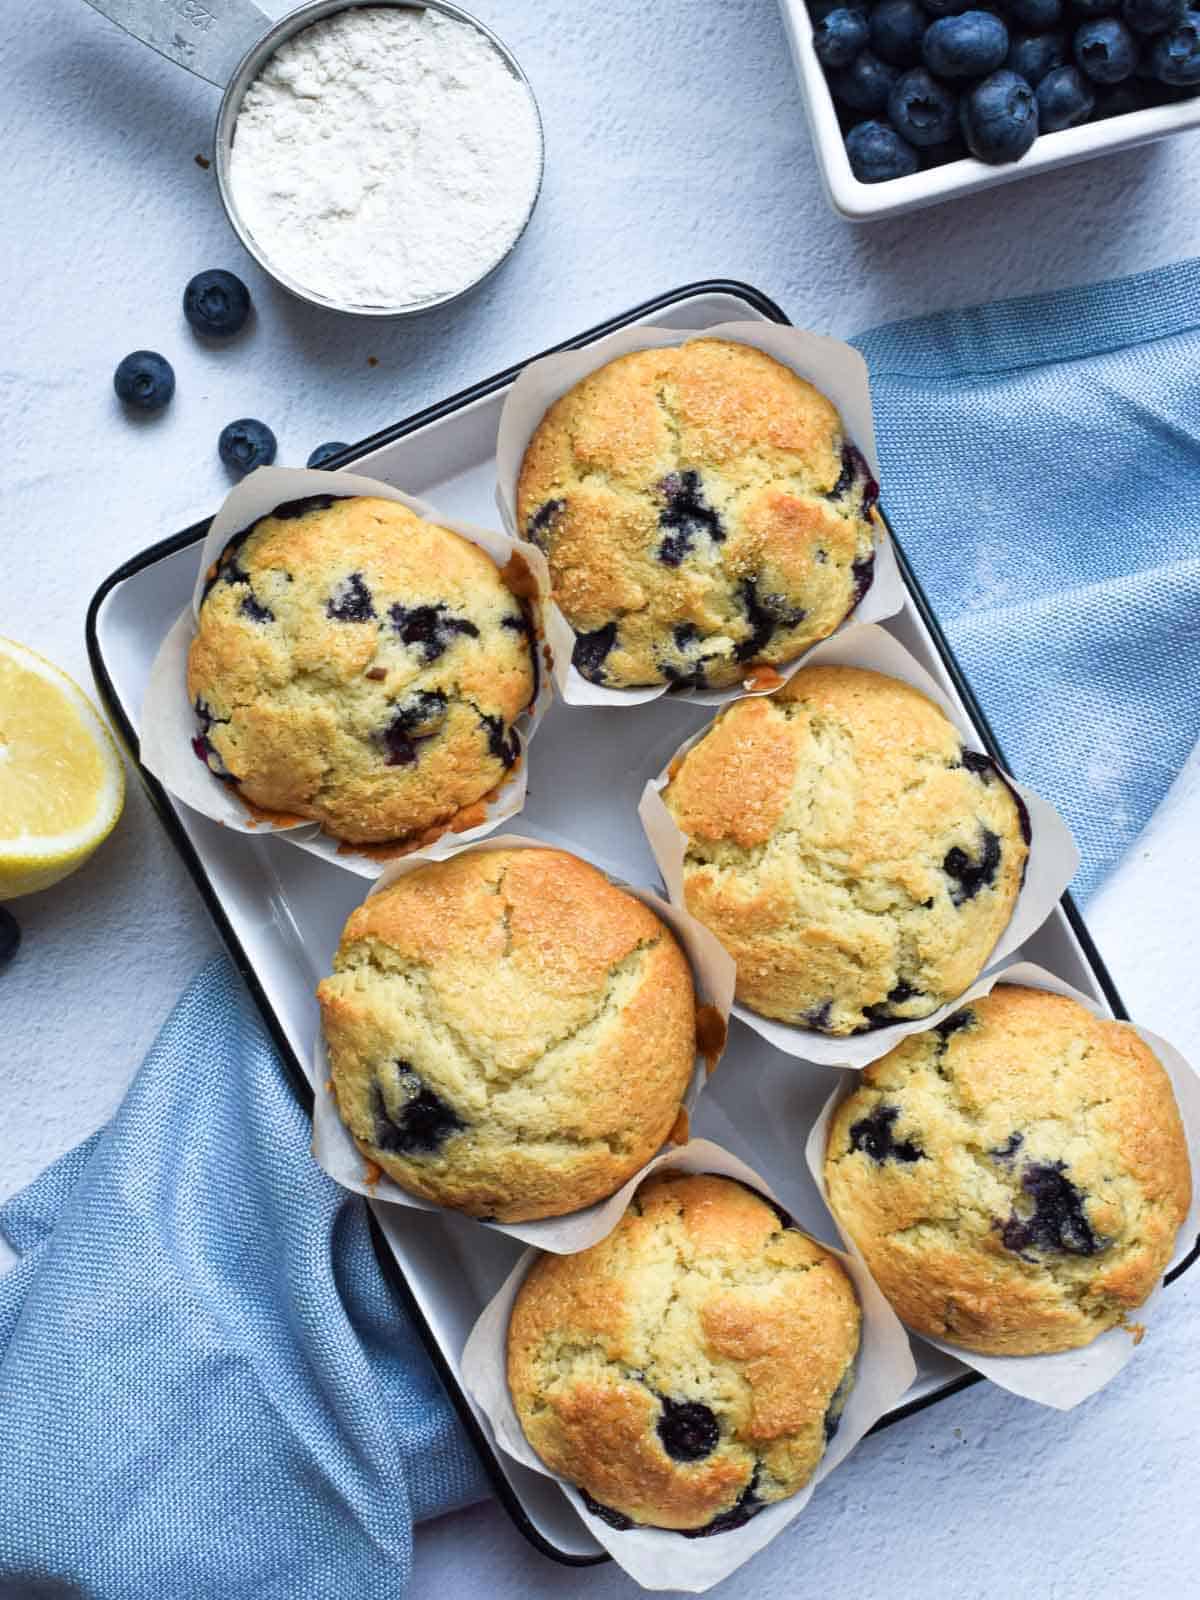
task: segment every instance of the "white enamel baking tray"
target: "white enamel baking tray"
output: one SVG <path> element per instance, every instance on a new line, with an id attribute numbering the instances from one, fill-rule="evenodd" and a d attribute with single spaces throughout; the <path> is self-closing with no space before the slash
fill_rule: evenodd
<path id="1" fill-rule="evenodd" d="M 298 1092 L 311 1106 L 311 1095 L 299 1065 L 318 1028 L 314 987 L 331 960 L 343 921 L 365 892 L 362 879 L 276 839 L 239 836 L 175 803 L 143 772 L 148 789 L 288 1063 Z M 519 1255 L 518 1243 L 464 1217 L 373 1203 L 380 1257 L 401 1292 L 494 1481 L 499 1496 L 526 1536 L 544 1553 L 574 1566 L 606 1559 L 555 1483 L 495 1453 L 458 1379 L 458 1362 L 468 1331 Z M 635 811 L 645 781 L 712 710 L 665 699 L 626 712 L 553 706 L 531 754 L 528 803 L 513 830 L 583 849 L 627 881 L 650 885 L 659 881 Z M 804 1168 L 804 1137 L 837 1078 L 836 1069 L 808 1067 L 782 1056 L 748 1028 L 734 1020 L 728 1050 L 694 1118 L 693 1132 L 721 1143 L 765 1174 L 795 1219 L 819 1237 L 836 1241 L 835 1229 Z M 349 450 L 338 462 L 424 497 L 448 515 L 495 524 L 493 453 L 500 407 L 518 366 Z M 138 715 L 147 674 L 160 641 L 191 595 L 201 524 L 148 549 L 105 580 L 88 613 L 88 646 L 100 693 L 135 757 Z M 626 325 L 641 323 L 697 328 L 745 318 L 787 320 L 769 300 L 748 286 L 724 282 L 689 285 L 568 342 L 583 345 Z M 1021 952 L 1123 1016 L 1120 1001 L 1072 905 L 1067 901 Z M 906 567 L 912 595 L 903 613 L 885 624 L 962 705 L 995 755 L 995 744 Z M 917 1342 L 919 1377 L 887 1424 L 978 1379 L 959 1363 Z"/>
<path id="2" fill-rule="evenodd" d="M 783 20 L 800 85 L 818 167 L 830 206 L 847 220 L 861 222 L 896 216 L 958 197 L 1110 153 L 1130 149 L 1200 125 L 1200 96 L 1133 112 L 1039 137 L 1029 152 L 1018 162 L 992 166 L 969 157 L 905 177 L 875 184 L 863 184 L 853 175 L 829 87 L 813 46 L 811 21 L 805 0 L 779 0 Z"/>

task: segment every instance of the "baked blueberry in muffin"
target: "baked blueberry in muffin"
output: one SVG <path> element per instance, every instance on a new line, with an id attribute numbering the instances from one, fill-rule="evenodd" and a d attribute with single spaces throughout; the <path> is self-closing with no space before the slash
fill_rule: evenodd
<path id="1" fill-rule="evenodd" d="M 256 807 L 318 822 L 329 834 L 357 844 L 406 840 L 446 826 L 501 784 L 522 753 L 514 723 L 536 692 L 531 626 L 487 552 L 387 499 L 321 496 L 282 505 L 231 540 L 208 577 L 188 665 L 188 688 L 199 726 L 194 748 L 202 761 Z"/>
<path id="2" fill-rule="evenodd" d="M 853 1288 L 837 1258 L 797 1229 L 766 1200 L 726 1177 L 657 1173 L 645 1182 L 609 1237 L 573 1256 L 540 1256 L 516 1295 L 508 1336 L 508 1380 L 516 1412 L 531 1446 L 550 1469 L 578 1486 L 587 1508 L 617 1529 L 646 1525 L 704 1538 L 741 1526 L 766 1506 L 799 1492 L 812 1477 L 835 1430 L 853 1381 L 862 1318 Z"/>
<path id="3" fill-rule="evenodd" d="M 1140 1306 L 1163 1275 L 1191 1200 L 1190 1163 L 1169 1077 L 1153 1053 L 1127 1024 L 1098 1019 L 1071 998 L 1021 986 L 1003 984 L 929 1032 L 911 1036 L 866 1071 L 831 1123 L 824 1167 L 829 1204 L 899 1315 L 913 1330 L 988 1354 L 1046 1353 L 1084 1346 Z"/>
<path id="4" fill-rule="evenodd" d="M 699 338 L 679 348 L 635 352 L 606 364 L 554 403 L 531 438 L 518 480 L 517 513 L 521 532 L 548 554 L 555 599 L 577 635 L 573 664 L 591 682 L 617 687 L 655 685 L 722 687 L 739 683 L 754 664 L 787 662 L 833 631 L 864 594 L 873 572 L 872 508 L 878 493 L 865 459 L 846 437 L 837 410 L 812 386 L 755 347 Z"/>
<path id="5" fill-rule="evenodd" d="M 338 1110 L 363 1153 L 409 1192 L 482 1218 L 511 1222 L 570 1213 L 612 1193 L 660 1149 L 675 1124 L 697 1054 L 696 1008 L 689 962 L 668 928 L 644 905 L 580 859 L 555 849 L 476 850 L 411 872 L 368 899 L 347 921 L 333 969 L 317 989 Z"/>
<path id="6" fill-rule="evenodd" d="M 981 971 L 1013 911 L 1028 855 L 1028 819 L 1023 805 L 988 757 L 963 749 L 956 729 L 936 704 L 901 680 L 851 666 L 802 667 L 777 694 L 734 702 L 680 763 L 662 797 L 687 841 L 683 881 L 688 910 L 711 929 L 737 962 L 737 997 L 760 1014 L 840 1037 L 928 1015 L 960 994 Z"/>

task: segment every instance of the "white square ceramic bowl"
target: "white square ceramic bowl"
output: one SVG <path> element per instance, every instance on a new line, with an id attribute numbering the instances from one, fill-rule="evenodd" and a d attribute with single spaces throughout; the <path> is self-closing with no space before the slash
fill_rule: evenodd
<path id="1" fill-rule="evenodd" d="M 968 158 L 910 176 L 872 185 L 858 182 L 851 169 L 829 88 L 813 47 L 811 23 L 804 0 L 779 0 L 800 83 L 817 161 L 831 207 L 851 222 L 879 220 L 1111 152 L 1127 149 L 1200 125 L 1200 96 L 1167 106 L 1133 112 L 1070 130 L 1040 136 L 1028 154 L 1016 163 L 993 166 Z"/>

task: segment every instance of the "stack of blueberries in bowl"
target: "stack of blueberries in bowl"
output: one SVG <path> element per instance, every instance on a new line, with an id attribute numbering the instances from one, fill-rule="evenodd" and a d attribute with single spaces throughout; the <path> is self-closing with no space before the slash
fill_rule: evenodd
<path id="1" fill-rule="evenodd" d="M 1039 135 L 1200 94 L 1200 10 L 1188 9 L 1188 0 L 862 0 L 808 0 L 815 51 L 825 72 L 842 127 L 851 168 L 861 182 L 878 183 L 971 155 L 991 165 L 1018 161 Z"/>

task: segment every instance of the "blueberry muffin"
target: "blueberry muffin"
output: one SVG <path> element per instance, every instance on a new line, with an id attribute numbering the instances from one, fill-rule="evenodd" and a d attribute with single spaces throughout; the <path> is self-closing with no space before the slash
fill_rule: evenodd
<path id="1" fill-rule="evenodd" d="M 964 749 L 956 729 L 937 705 L 903 681 L 859 668 L 817 665 L 798 672 L 776 695 L 734 702 L 681 761 L 662 797 L 687 841 L 683 875 L 687 908 L 713 931 L 737 962 L 737 998 L 762 1015 L 838 1037 L 929 1014 L 961 993 L 981 971 L 1012 913 L 1028 856 L 1029 824 L 1024 806 L 987 757 Z"/>
<path id="2" fill-rule="evenodd" d="M 521 755 L 520 736 L 512 724 L 536 693 L 532 620 L 487 553 L 453 532 L 421 519 L 400 504 L 379 498 L 322 496 L 282 505 L 231 540 L 208 577 L 188 664 L 188 689 L 199 725 L 194 747 L 198 756 L 254 807 L 319 822 L 330 835 L 355 843 L 380 843 L 438 833 L 457 817 L 483 821 L 481 802 L 505 779 Z"/>
<path id="3" fill-rule="evenodd" d="M 671 1133 L 692 1074 L 697 1050 L 695 1000 L 689 963 L 670 931 L 652 911 L 577 857 L 553 849 L 480 850 L 419 868 L 367 900 L 347 921 L 331 974 L 317 989 L 339 1112 L 362 1152 L 407 1191 L 477 1217 L 512 1223 L 573 1212 L 613 1193 L 657 1151 Z"/>
<path id="4" fill-rule="evenodd" d="M 1191 1198 L 1190 1163 L 1169 1076 L 1129 1025 L 1098 1019 L 1071 998 L 1020 986 L 1001 986 L 926 1033 L 911 1036 L 869 1069 L 831 1122 L 825 1168 L 829 1204 L 900 1317 L 914 1330 L 993 1356 L 1048 1353 L 1086 1345 L 1144 1302 L 1167 1267 Z"/>
<path id="5" fill-rule="evenodd" d="M 551 1470 L 577 1485 L 589 1509 L 618 1530 L 641 1524 L 704 1537 L 741 1526 L 766 1506 L 795 1494 L 809 1482 L 831 1440 L 853 1381 L 862 1318 L 853 1288 L 839 1261 L 757 1194 L 724 1177 L 655 1173 L 642 1187 L 610 1236 L 577 1255 L 538 1258 L 516 1297 L 508 1334 L 508 1381 L 515 1408 L 528 1442 Z"/>
<path id="6" fill-rule="evenodd" d="M 573 664 L 591 682 L 617 687 L 656 685 L 723 687 L 740 683 L 755 664 L 785 663 L 834 631 L 866 591 L 873 573 L 872 508 L 878 493 L 862 455 L 845 436 L 838 411 L 817 389 L 756 348 L 720 340 L 697 339 L 681 347 L 641 351 L 616 359 L 584 379 L 550 407 L 527 447 L 518 483 L 517 516 L 524 535 L 548 554 L 554 597 L 577 636 Z"/>

